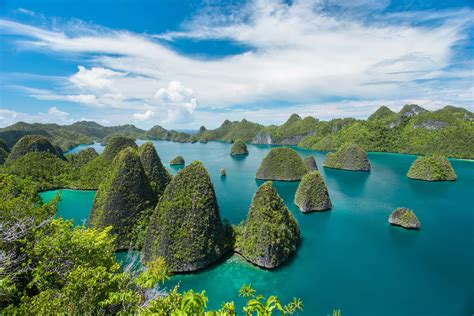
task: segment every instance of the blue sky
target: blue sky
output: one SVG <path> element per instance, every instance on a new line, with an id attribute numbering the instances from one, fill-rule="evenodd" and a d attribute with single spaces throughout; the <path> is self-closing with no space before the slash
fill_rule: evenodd
<path id="1" fill-rule="evenodd" d="M 67 124 L 79 120 L 93 120 L 106 125 L 131 123 L 144 128 L 159 124 L 169 128 L 217 127 L 224 119 L 239 120 L 244 118 L 266 124 L 281 123 L 292 113 L 311 115 L 324 120 L 340 117 L 365 118 L 383 103 L 395 110 L 412 101 L 429 109 L 436 109 L 448 104 L 473 109 L 473 56 L 474 34 L 472 21 L 474 2 L 467 0 L 436 1 L 420 0 L 310 0 L 200 1 L 180 0 L 140 1 L 74 1 L 0 0 L 0 127 L 21 121 Z"/>

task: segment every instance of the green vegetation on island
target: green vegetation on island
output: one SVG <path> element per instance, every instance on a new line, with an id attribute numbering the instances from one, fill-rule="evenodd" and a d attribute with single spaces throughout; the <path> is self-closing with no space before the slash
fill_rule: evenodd
<path id="1" fill-rule="evenodd" d="M 266 144 L 289 145 L 295 145 L 308 136 L 314 134 L 318 124 L 318 120 L 312 117 L 307 117 L 303 119 L 298 114 L 292 114 L 288 120 L 283 125 L 279 126 L 272 125 L 262 128 L 253 140 L 252 143 L 257 144 Z"/>
<path id="2" fill-rule="evenodd" d="M 183 157 L 181 156 L 177 156 L 170 161 L 170 165 L 185 165 L 185 161 Z"/>
<path id="3" fill-rule="evenodd" d="M 8 159 L 5 165 L 2 166 L 1 173 L 14 175 L 22 179 L 30 178 L 35 187 L 39 191 L 68 187 L 69 183 L 74 179 L 74 169 L 68 162 L 59 158 L 55 155 L 48 152 L 30 152 L 13 160 Z"/>
<path id="4" fill-rule="evenodd" d="M 137 238 L 134 233 L 138 225 L 144 231 L 147 223 L 140 223 L 147 220 L 150 213 L 156 202 L 156 197 L 149 183 L 139 157 L 135 149 L 129 147 L 122 150 L 113 161 L 110 172 L 107 177 L 100 185 L 95 197 L 91 211 L 89 221 L 89 227 L 99 228 L 112 227 L 110 233 L 116 236 L 116 249 L 128 249 L 136 246 Z"/>
<path id="5" fill-rule="evenodd" d="M 334 151 L 347 142 L 356 143 L 367 151 L 404 153 L 422 155 L 439 154 L 450 157 L 474 159 L 474 143 L 470 140 L 474 138 L 474 114 L 463 108 L 448 106 L 435 111 L 428 111 L 415 104 L 407 104 L 397 113 L 383 105 L 366 120 L 358 120 L 353 118 L 335 119 L 328 121 L 320 121 L 312 117 L 302 118 L 294 113 L 284 124 L 267 126 L 245 120 L 231 122 L 227 119 L 216 129 L 200 128 L 195 135 L 173 130 L 169 130 L 157 125 L 146 132 L 132 125 L 106 127 L 96 123 L 84 121 L 65 126 L 54 124 L 30 124 L 22 122 L 0 129 L 0 137 L 11 148 L 22 136 L 36 134 L 48 138 L 52 144 L 66 150 L 76 145 L 91 143 L 95 141 L 106 143 L 115 136 L 128 137 L 134 139 L 165 140 L 177 142 L 204 143 L 213 140 L 231 142 L 238 139 L 255 144 L 267 144 L 298 145 L 299 147 L 316 150 Z"/>
<path id="6" fill-rule="evenodd" d="M 62 159 L 64 159 L 63 153 L 52 145 L 46 137 L 38 135 L 28 135 L 21 138 L 13 147 L 9 156 L 9 160 L 14 160 L 28 153 L 33 152 L 46 152 L 57 156 Z"/>
<path id="7" fill-rule="evenodd" d="M 474 142 L 470 141 L 474 138 L 474 115 L 466 109 L 448 106 L 436 111 L 428 111 L 416 105 L 407 105 L 398 113 L 391 113 L 384 108 L 378 110 L 367 120 L 346 119 L 345 123 L 338 127 L 332 126 L 337 120 L 332 120 L 328 122 L 319 122 L 314 134 L 302 140 L 297 146 L 309 149 L 318 150 L 335 150 L 345 143 L 356 143 L 366 151 L 383 152 L 391 152 L 424 155 L 438 154 L 450 157 L 474 159 Z M 325 124 L 329 128 L 322 128 Z"/>
<path id="8" fill-rule="evenodd" d="M 75 167 L 80 168 L 85 165 L 89 163 L 93 160 L 100 156 L 99 155 L 94 148 L 87 148 L 79 152 L 74 154 L 70 154 L 66 155 L 66 159 Z"/>
<path id="9" fill-rule="evenodd" d="M 232 145 L 230 154 L 233 156 L 238 155 L 248 155 L 248 151 L 247 147 L 245 143 L 242 139 L 237 139 Z"/>
<path id="10" fill-rule="evenodd" d="M 113 235 L 109 234 L 109 229 L 99 230 L 78 226 L 74 227 L 70 221 L 53 218 L 57 208 L 58 196 L 48 203 L 42 203 L 32 182 L 9 175 L 0 174 L 0 202 L 2 230 L 0 234 L 1 271 L 0 276 L 0 310 L 6 315 L 190 315 L 237 316 L 234 301 L 223 302 L 220 309 L 212 311 L 207 309 L 206 304 L 208 300 L 204 292 L 196 292 L 192 290 L 180 291 L 179 284 L 167 289 L 166 282 L 171 275 L 163 258 L 158 258 L 137 269 L 131 269 L 127 266 L 121 268 L 114 255 L 115 248 Z M 243 313 L 264 313 L 268 315 L 274 310 L 287 314 L 291 314 L 303 310 L 303 303 L 298 299 L 294 299 L 284 306 L 276 296 L 263 297 L 248 285 L 243 285 L 238 294 L 245 299 Z"/>
<path id="11" fill-rule="evenodd" d="M 174 272 L 188 272 L 198 270 L 210 265 L 220 259 L 224 253 L 230 249 L 226 243 L 226 237 L 225 228 L 221 220 L 213 185 L 209 176 L 202 163 L 198 161 L 194 161 L 175 175 L 167 187 L 153 214 L 146 236 L 143 252 L 144 260 L 148 262 L 162 256 L 170 270 Z"/>
<path id="12" fill-rule="evenodd" d="M 245 222 L 241 224 L 241 227 L 237 227 L 237 234 L 235 247 L 235 251 L 241 254 L 244 258 L 257 266 L 270 269 L 277 267 L 287 260 L 295 251 L 300 241 L 300 230 L 297 221 L 288 209 L 270 181 L 267 181 L 258 188 L 254 196 Z"/>
<path id="13" fill-rule="evenodd" d="M 407 208 L 403 208 L 399 207 L 394 210 L 389 217 L 388 221 L 392 225 L 400 226 L 407 229 L 418 229 L 422 226 L 421 225 L 417 217 L 413 211 Z"/>
<path id="14" fill-rule="evenodd" d="M 330 168 L 347 170 L 354 171 L 370 171 L 371 167 L 368 158 L 367 154 L 362 148 L 355 144 L 348 143 L 342 146 L 337 152 L 329 153 L 326 156 L 323 166 Z"/>
<path id="15" fill-rule="evenodd" d="M 294 202 L 299 208 L 303 213 L 314 211 L 322 211 L 327 210 L 332 208 L 332 204 L 330 199 L 326 185 L 319 171 L 312 171 L 304 176 L 298 186 L 297 190 L 295 194 Z"/>
<path id="16" fill-rule="evenodd" d="M 447 158 L 443 156 L 439 155 L 432 155 L 430 156 L 418 157 L 412 164 L 407 174 L 410 179 L 422 180 L 427 181 L 454 181 L 457 177 L 451 164 Z"/>
<path id="17" fill-rule="evenodd" d="M 10 150 L 6 143 L 1 139 L 0 140 L 0 165 L 4 164 L 8 157 L 9 156 Z"/>
<path id="18" fill-rule="evenodd" d="M 302 159 L 295 150 L 289 148 L 285 148 L 272 148 L 270 151 L 262 161 L 260 166 L 256 174 L 256 179 L 267 180 L 290 181 L 299 181 L 308 171 L 308 170 Z"/>
<path id="19" fill-rule="evenodd" d="M 103 159 L 108 161 L 112 161 L 119 152 L 120 152 L 125 148 L 130 147 L 135 149 L 138 148 L 134 140 L 130 138 L 119 136 L 115 136 L 110 139 L 107 144 L 102 155 Z"/>
<path id="20" fill-rule="evenodd" d="M 167 170 L 163 165 L 159 156 L 152 142 L 147 142 L 140 146 L 138 150 L 141 162 L 148 179 L 153 190 L 158 200 L 171 180 L 172 177 Z"/>

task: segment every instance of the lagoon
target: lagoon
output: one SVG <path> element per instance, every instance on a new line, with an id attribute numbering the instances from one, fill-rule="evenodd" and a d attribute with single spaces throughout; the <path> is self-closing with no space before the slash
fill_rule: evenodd
<path id="1" fill-rule="evenodd" d="M 458 177 L 458 181 L 434 183 L 410 180 L 405 175 L 416 156 L 369 152 L 372 169 L 370 173 L 354 172 L 322 168 L 325 153 L 296 149 L 302 157 L 314 155 L 328 188 L 334 206 L 330 212 L 302 214 L 292 202 L 298 182 L 273 182 L 301 226 L 302 242 L 295 256 L 285 265 L 273 271 L 259 269 L 234 256 L 201 272 L 173 277 L 167 287 L 180 282 L 181 289 L 206 290 L 211 308 L 218 308 L 223 301 L 234 300 L 239 307 L 242 302 L 236 295 L 242 284 L 249 283 L 264 295 L 277 294 L 284 303 L 298 296 L 305 304 L 303 315 L 326 315 L 337 307 L 346 315 L 471 315 L 474 310 L 474 209 L 473 205 L 474 183 L 474 161 L 451 160 Z M 245 219 L 252 196 L 262 181 L 255 180 L 256 169 L 271 147 L 248 145 L 250 156 L 235 158 L 229 156 L 230 144 L 219 142 L 185 144 L 162 141 L 154 141 L 155 146 L 164 164 L 175 174 L 179 169 L 170 167 L 168 162 L 178 154 L 183 156 L 188 163 L 194 160 L 201 160 L 208 170 L 214 184 L 222 218 L 236 224 Z M 79 225 L 88 216 L 94 195 L 93 191 L 63 190 L 58 216 L 74 219 Z M 387 220 L 392 210 L 400 206 L 412 208 L 420 219 L 422 227 L 420 231 L 410 231 L 389 225 Z M 55 191 L 41 193 L 45 201 L 54 196 Z M 227 177 L 219 177 L 220 168 L 227 169 Z M 95 143 L 96 150 L 100 152 L 102 147 Z"/>

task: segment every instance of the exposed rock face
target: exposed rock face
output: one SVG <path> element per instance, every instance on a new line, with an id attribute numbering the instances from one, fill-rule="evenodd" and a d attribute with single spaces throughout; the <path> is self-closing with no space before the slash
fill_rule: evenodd
<path id="1" fill-rule="evenodd" d="M 95 149 L 93 148 L 87 148 L 75 154 L 69 155 L 67 155 L 67 158 L 70 163 L 76 167 L 81 167 L 88 163 L 99 156 Z"/>
<path id="2" fill-rule="evenodd" d="M 117 249 L 127 249 L 130 245 L 133 230 L 138 223 L 143 213 L 148 209 L 152 207 L 156 198 L 147 178 L 139 157 L 135 149 L 131 148 L 126 148 L 117 155 L 112 164 L 112 168 L 108 176 L 100 185 L 94 200 L 89 220 L 89 226 L 99 228 L 113 226 L 111 233 L 117 236 L 116 243 Z"/>
<path id="3" fill-rule="evenodd" d="M 170 161 L 170 165 L 184 165 L 185 163 L 185 161 L 183 157 L 182 156 L 178 156 L 174 158 Z"/>
<path id="4" fill-rule="evenodd" d="M 268 132 L 258 132 L 258 134 L 257 134 L 252 142 L 252 144 L 264 144 L 269 145 L 273 144 L 272 134 Z"/>
<path id="5" fill-rule="evenodd" d="M 435 130 L 443 128 L 449 125 L 449 123 L 448 122 L 430 119 L 430 120 L 425 121 L 418 125 L 415 125 L 412 127 L 417 128 L 424 128 L 430 130 Z"/>
<path id="6" fill-rule="evenodd" d="M 399 111 L 400 115 L 409 117 L 414 116 L 420 113 L 427 112 L 427 110 L 415 104 L 407 104 Z"/>
<path id="7" fill-rule="evenodd" d="M 314 211 L 322 211 L 327 210 L 332 208 L 332 204 L 330 199 L 326 185 L 319 171 L 312 171 L 304 176 L 301 181 L 297 189 L 294 202 L 300 209 L 303 213 Z"/>
<path id="8" fill-rule="evenodd" d="M 421 225 L 418 219 L 413 211 L 407 208 L 396 208 L 391 214 L 388 220 L 390 224 L 403 227 L 407 229 L 418 229 L 422 226 Z"/>
<path id="9" fill-rule="evenodd" d="M 58 153 L 57 149 L 51 144 L 49 140 L 42 136 L 36 135 L 26 135 L 21 138 L 13 147 L 11 152 L 8 158 L 13 160 L 18 158 L 24 155 L 29 152 L 46 152 L 56 156 L 62 159 L 64 159 L 62 152 Z"/>
<path id="10" fill-rule="evenodd" d="M 229 153 L 233 156 L 238 155 L 248 155 L 248 151 L 247 147 L 245 143 L 242 139 L 237 139 L 233 144 L 231 148 L 231 153 Z"/>
<path id="11" fill-rule="evenodd" d="M 226 175 L 226 170 L 223 168 L 221 168 L 220 171 L 220 175 L 225 177 Z"/>
<path id="12" fill-rule="evenodd" d="M 145 262 L 161 256 L 165 259 L 168 268 L 175 272 L 188 272 L 204 268 L 219 259 L 225 253 L 224 240 L 224 228 L 220 216 L 214 189 L 209 176 L 201 162 L 194 161 L 175 175 L 165 190 L 163 195 L 155 210 L 147 232 L 143 253 Z"/>
<path id="13" fill-rule="evenodd" d="M 309 156 L 304 159 L 304 163 L 310 172 L 311 171 L 318 170 L 318 168 L 314 156 Z"/>
<path id="14" fill-rule="evenodd" d="M 290 148 L 273 148 L 263 160 L 257 172 L 256 177 L 257 179 L 266 180 L 293 181 L 298 181 L 309 171 L 296 151 Z"/>
<path id="15" fill-rule="evenodd" d="M 171 180 L 172 177 L 163 165 L 159 156 L 152 142 L 147 142 L 140 146 L 138 150 L 140 158 L 140 160 L 151 186 L 155 194 L 157 200 L 159 200 L 165 189 Z"/>
<path id="16" fill-rule="evenodd" d="M 206 126 L 200 126 L 199 131 L 197 132 L 201 133 L 207 130 L 205 127 Z"/>
<path id="17" fill-rule="evenodd" d="M 344 144 L 338 151 L 334 153 L 328 153 L 324 162 L 324 167 L 354 171 L 370 171 L 371 167 L 368 158 L 367 154 L 362 148 L 357 145 L 353 144 Z"/>
<path id="18" fill-rule="evenodd" d="M 300 230 L 297 221 L 288 209 L 281 198 L 273 187 L 271 182 L 267 182 L 259 187 L 253 198 L 246 221 L 243 225 L 242 234 L 238 243 L 236 251 L 249 261 L 258 266 L 269 269 L 278 267 L 285 261 L 295 252 L 300 240 Z"/>
<path id="19" fill-rule="evenodd" d="M 263 131 L 258 133 L 252 141 L 252 144 L 281 145 L 296 145 L 305 138 L 314 134 L 314 132 L 305 133 L 305 134 L 282 138 L 277 141 L 273 139 L 272 133 L 268 132 L 263 132 Z"/>
<path id="20" fill-rule="evenodd" d="M 433 156 L 418 157 L 413 163 L 408 171 L 407 176 L 412 179 L 428 181 L 454 181 L 457 177 L 449 161 L 446 157 L 438 155 L 431 155 Z"/>
<path id="21" fill-rule="evenodd" d="M 104 160 L 108 161 L 112 161 L 118 153 L 122 151 L 125 148 L 130 147 L 135 149 L 138 147 L 137 146 L 134 140 L 130 138 L 120 136 L 116 136 L 116 137 L 111 138 L 107 144 L 102 155 Z"/>

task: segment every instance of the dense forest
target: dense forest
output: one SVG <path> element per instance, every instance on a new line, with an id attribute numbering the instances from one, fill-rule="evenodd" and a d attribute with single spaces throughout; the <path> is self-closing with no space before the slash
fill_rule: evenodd
<path id="1" fill-rule="evenodd" d="M 294 113 L 284 124 L 267 126 L 245 120 L 233 121 L 225 120 L 219 128 L 209 130 L 202 126 L 195 135 L 173 130 L 169 130 L 157 125 L 146 131 L 131 125 L 106 127 L 93 122 L 84 121 L 65 126 L 53 124 L 31 124 L 20 122 L 0 130 L 0 136 L 10 148 L 24 135 L 42 135 L 49 139 L 54 145 L 66 150 L 77 145 L 97 141 L 105 143 L 114 136 L 124 136 L 135 139 L 158 140 L 167 140 L 177 142 L 205 142 L 215 140 L 231 142 L 240 139 L 248 143 L 259 144 L 291 145 L 309 149 L 326 151 L 338 149 L 344 143 L 356 143 L 367 151 L 404 153 L 421 155 L 436 154 L 457 158 L 474 159 L 474 143 L 470 140 L 474 139 L 474 114 L 466 109 L 450 106 L 434 111 L 429 111 L 414 104 L 407 104 L 397 113 L 384 106 L 375 111 L 366 121 L 352 118 L 337 119 L 322 121 L 312 117 L 302 118 Z"/>

